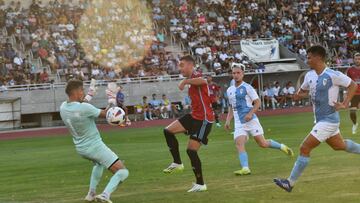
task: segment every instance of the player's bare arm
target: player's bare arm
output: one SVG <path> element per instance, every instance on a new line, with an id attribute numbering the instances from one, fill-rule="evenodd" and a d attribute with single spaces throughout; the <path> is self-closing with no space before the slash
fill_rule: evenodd
<path id="1" fill-rule="evenodd" d="M 309 95 L 309 91 L 307 90 L 302 89 L 300 88 L 296 93 L 295 95 L 294 93 L 293 100 L 294 100 L 296 101 L 306 97 Z"/>
<path id="2" fill-rule="evenodd" d="M 199 86 L 207 84 L 207 80 L 204 79 L 199 77 L 199 78 L 186 79 L 186 84 L 192 85 Z"/>
<path id="3" fill-rule="evenodd" d="M 179 87 L 180 90 L 183 90 L 186 84 L 187 86 L 187 84 L 192 85 L 199 86 L 207 84 L 207 81 L 205 79 L 198 77 L 200 78 L 185 79 L 180 82 Z"/>
<path id="4" fill-rule="evenodd" d="M 106 118 L 107 109 L 103 110 L 102 109 L 98 117 L 101 118 Z"/>
<path id="5" fill-rule="evenodd" d="M 248 121 L 250 121 L 252 118 L 254 113 L 258 111 L 257 110 L 260 108 L 261 104 L 261 103 L 260 99 L 257 99 L 253 101 L 254 103 L 253 107 L 249 113 L 245 116 L 245 120 Z"/>
<path id="6" fill-rule="evenodd" d="M 178 86 L 181 91 L 183 91 L 185 87 L 186 83 L 185 82 L 186 79 L 185 79 L 181 81 Z"/>
<path id="7" fill-rule="evenodd" d="M 230 130 L 231 127 L 230 126 L 231 121 L 233 118 L 233 111 L 231 107 L 228 107 L 228 111 L 226 121 L 225 126 L 224 126 L 226 130 Z"/>
<path id="8" fill-rule="evenodd" d="M 349 86 L 348 85 L 346 92 L 347 90 L 347 94 L 343 101 L 344 102 L 336 102 L 334 103 L 334 107 L 335 107 L 337 111 L 343 109 L 345 109 L 349 107 L 349 104 L 355 93 L 357 88 L 357 84 L 353 81 L 352 80 Z"/>

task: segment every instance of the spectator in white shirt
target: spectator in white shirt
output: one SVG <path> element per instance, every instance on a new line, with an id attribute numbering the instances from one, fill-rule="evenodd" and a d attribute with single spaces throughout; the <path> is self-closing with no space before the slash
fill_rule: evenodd
<path id="1" fill-rule="evenodd" d="M 274 109 L 275 109 L 278 102 L 277 101 L 275 98 L 275 91 L 271 85 L 270 83 L 270 85 L 266 85 L 264 88 L 263 95 L 265 103 L 265 108 L 270 108 L 270 103 L 273 110 Z"/>
<path id="2" fill-rule="evenodd" d="M 292 106 L 293 96 L 295 93 L 295 88 L 293 86 L 291 81 L 289 81 L 288 83 L 287 81 L 286 87 L 284 87 L 283 91 L 285 98 L 285 102 L 288 107 Z"/>
<path id="3" fill-rule="evenodd" d="M 307 55 L 307 52 L 305 48 L 304 47 L 303 45 L 299 50 L 299 53 L 302 59 L 305 60 Z"/>
<path id="4" fill-rule="evenodd" d="M 202 56 L 204 53 L 204 48 L 203 47 L 199 47 L 195 49 L 195 53 L 200 56 Z"/>
<path id="5" fill-rule="evenodd" d="M 21 66 L 23 63 L 23 59 L 17 55 L 16 55 L 13 60 L 13 63 L 19 66 Z"/>
<path id="6" fill-rule="evenodd" d="M 275 80 L 274 85 L 272 88 L 274 93 L 274 97 L 280 105 L 282 107 L 284 104 L 284 99 L 285 99 L 283 95 L 281 94 L 280 90 L 281 88 L 278 81 L 276 81 Z"/>

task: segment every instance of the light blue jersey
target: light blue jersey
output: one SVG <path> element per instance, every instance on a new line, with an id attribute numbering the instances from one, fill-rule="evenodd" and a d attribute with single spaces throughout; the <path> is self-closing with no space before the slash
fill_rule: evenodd
<path id="1" fill-rule="evenodd" d="M 150 104 L 153 108 L 157 108 L 161 105 L 161 101 L 156 99 L 154 100 L 154 99 L 149 102 Z"/>
<path id="2" fill-rule="evenodd" d="M 323 72 L 319 75 L 313 70 L 309 71 L 305 76 L 303 84 L 301 85 L 301 89 L 305 90 L 309 90 L 311 98 L 313 104 L 313 108 L 315 116 L 315 121 L 316 123 L 321 121 L 325 122 L 336 123 L 340 123 L 339 115 L 334 106 L 334 102 L 337 102 L 339 91 L 339 87 L 347 87 L 351 84 L 351 79 L 347 76 L 340 72 L 327 68 L 325 68 Z"/>
<path id="3" fill-rule="evenodd" d="M 274 97 L 275 96 L 275 92 L 274 88 L 268 88 L 266 91 L 266 96 L 270 97 Z"/>
<path id="4" fill-rule="evenodd" d="M 95 123 L 95 119 L 100 115 L 101 110 L 88 103 L 72 102 L 68 102 L 64 101 L 60 108 L 60 114 L 62 119 L 66 126 L 69 130 L 73 137 L 73 141 L 75 145 L 77 150 L 85 150 L 89 147 L 95 145 L 93 144 L 98 144 L 102 143 L 102 138 L 101 140 L 100 134 L 97 128 Z"/>
<path id="5" fill-rule="evenodd" d="M 229 101 L 229 102 L 232 107 L 234 115 L 234 119 L 236 123 L 238 121 L 241 123 L 246 123 L 245 118 L 246 115 L 250 112 L 253 107 L 252 103 L 253 103 L 254 100 L 259 99 L 258 95 L 255 90 L 252 86 L 245 82 L 242 82 L 237 88 L 235 85 L 231 86 L 227 89 L 227 94 Z M 257 118 L 255 114 L 253 114 L 253 119 Z"/>

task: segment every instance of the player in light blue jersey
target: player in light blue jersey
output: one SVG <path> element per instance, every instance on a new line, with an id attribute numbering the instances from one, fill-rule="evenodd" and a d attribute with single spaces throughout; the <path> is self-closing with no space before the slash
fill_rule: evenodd
<path id="1" fill-rule="evenodd" d="M 232 63 L 231 68 L 237 67 L 238 68 L 242 68 L 240 69 L 245 70 L 246 66 L 244 64 L 240 63 Z M 235 79 L 232 79 L 229 84 L 229 88 L 230 87 L 235 85 Z"/>
<path id="2" fill-rule="evenodd" d="M 294 99 L 298 100 L 310 94 L 313 106 L 315 117 L 315 125 L 309 134 L 302 143 L 300 149 L 300 154 L 295 163 L 290 175 L 287 179 L 275 178 L 274 181 L 277 185 L 288 192 L 291 192 L 294 185 L 308 164 L 311 151 L 324 141 L 335 150 L 343 150 L 350 153 L 360 154 L 360 145 L 348 139 L 344 140 L 341 135 L 339 130 L 340 120 L 338 110 L 348 108 L 350 102 L 355 93 L 357 86 L 349 77 L 338 71 L 335 71 L 327 68 L 325 63 L 326 57 L 326 50 L 321 46 L 316 45 L 311 47 L 307 51 L 308 55 L 307 56 L 308 64 L 313 70 L 309 71 L 305 76 L 304 82 L 298 92 L 294 95 Z M 348 93 L 346 98 L 344 98 L 343 102 L 338 102 L 339 87 L 346 87 Z"/>
<path id="3" fill-rule="evenodd" d="M 68 96 L 68 100 L 62 103 L 60 110 L 60 114 L 63 121 L 73 137 L 73 141 L 77 152 L 84 158 L 94 162 L 94 166 L 91 175 L 89 192 L 85 198 L 85 200 L 90 202 L 96 200 L 102 202 L 111 203 L 110 197 L 111 193 L 115 191 L 118 185 L 126 179 L 129 173 L 122 162 L 119 160 L 118 156 L 103 143 L 95 123 L 95 119 L 98 117 L 106 117 L 106 110 L 99 109 L 88 103 L 84 102 L 84 90 L 82 81 L 78 80 L 71 80 L 67 83 L 65 91 Z M 100 195 L 96 195 L 96 188 L 102 176 L 104 168 L 109 169 L 114 174 L 111 178 L 104 191 Z"/>
<path id="4" fill-rule="evenodd" d="M 247 175 L 251 173 L 248 162 L 248 156 L 245 147 L 249 135 L 253 136 L 258 145 L 263 148 L 272 148 L 280 150 L 290 156 L 294 156 L 292 150 L 288 147 L 273 140 L 265 140 L 264 135 L 263 129 L 255 113 L 259 108 L 261 104 L 260 100 L 255 90 L 252 86 L 247 83 L 243 81 L 244 74 L 242 68 L 238 66 L 234 66 L 232 69 L 232 73 L 235 83 L 227 89 L 227 94 L 230 104 L 226 121 L 225 129 L 230 130 L 230 123 L 233 117 L 235 126 L 234 137 L 239 156 L 240 164 L 243 167 L 239 170 L 233 172 L 237 175 Z"/>

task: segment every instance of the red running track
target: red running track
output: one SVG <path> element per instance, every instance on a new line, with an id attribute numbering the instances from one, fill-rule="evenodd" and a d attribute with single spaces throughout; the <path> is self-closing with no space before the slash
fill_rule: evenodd
<path id="1" fill-rule="evenodd" d="M 61 127 L 42 128 L 30 129 L 20 130 L 6 131 L 0 132 L 0 140 L 9 140 L 21 138 L 43 137 L 52 136 L 63 136 L 69 134 L 67 129 L 63 126 Z M 166 126 L 171 123 L 175 119 L 164 119 L 160 120 L 144 121 L 133 122 L 132 125 L 124 128 L 115 127 L 105 124 L 99 124 L 98 127 L 100 131 L 119 130 L 127 129 L 132 128 L 143 128 L 159 126 Z M 293 108 L 279 109 L 273 110 L 269 110 L 258 112 L 257 113 L 258 116 L 263 116 L 284 115 L 298 113 L 307 112 L 311 112 L 313 107 L 295 107 Z M 222 117 L 224 120 L 226 115 L 222 115 Z"/>

